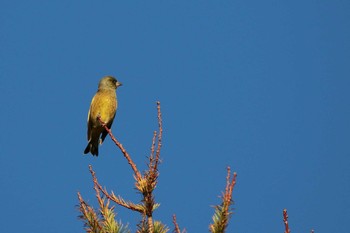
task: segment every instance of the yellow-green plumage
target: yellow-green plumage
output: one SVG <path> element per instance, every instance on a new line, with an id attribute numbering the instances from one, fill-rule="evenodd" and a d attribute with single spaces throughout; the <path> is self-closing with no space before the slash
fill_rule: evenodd
<path id="1" fill-rule="evenodd" d="M 87 132 L 88 145 L 84 151 L 84 155 L 90 152 L 93 156 L 94 155 L 98 156 L 98 147 L 104 140 L 107 134 L 107 132 L 102 126 L 97 118 L 100 116 L 101 120 L 106 124 L 108 128 L 111 128 L 116 112 L 118 106 L 116 92 L 117 87 L 123 85 L 114 78 L 115 77 L 110 76 L 106 76 L 101 79 L 99 83 L 98 90 L 91 102 L 91 103 L 88 115 L 87 126 L 88 129 Z"/>

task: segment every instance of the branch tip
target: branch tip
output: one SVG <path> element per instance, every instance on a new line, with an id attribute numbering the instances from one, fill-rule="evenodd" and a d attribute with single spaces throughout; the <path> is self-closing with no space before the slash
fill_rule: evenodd
<path id="1" fill-rule="evenodd" d="M 176 215 L 174 213 L 173 215 L 173 223 L 175 228 L 174 231 L 176 233 L 181 233 L 179 226 L 176 219 Z"/>
<path id="2" fill-rule="evenodd" d="M 283 220 L 285 227 L 285 233 L 289 233 L 291 232 L 289 228 L 288 220 L 288 216 L 287 209 L 284 209 L 283 212 Z"/>

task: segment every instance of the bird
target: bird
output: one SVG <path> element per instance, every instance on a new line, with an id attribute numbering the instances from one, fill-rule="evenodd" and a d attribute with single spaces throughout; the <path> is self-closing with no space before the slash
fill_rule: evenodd
<path id="1" fill-rule="evenodd" d="M 98 150 L 99 144 L 102 144 L 104 140 L 108 133 L 104 127 L 103 127 L 98 119 L 99 116 L 101 120 L 110 129 L 116 114 L 118 104 L 116 92 L 117 88 L 122 85 L 115 77 L 111 76 L 105 76 L 100 80 L 98 85 L 98 89 L 91 102 L 88 114 L 87 123 L 87 135 L 88 143 L 84 151 L 84 154 L 88 154 L 89 152 L 94 156 L 98 156 L 99 152 Z"/>

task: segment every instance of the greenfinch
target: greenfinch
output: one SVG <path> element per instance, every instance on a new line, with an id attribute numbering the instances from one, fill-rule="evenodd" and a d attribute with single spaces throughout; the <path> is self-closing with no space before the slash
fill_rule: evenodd
<path id="1" fill-rule="evenodd" d="M 102 125 L 98 119 L 99 116 L 101 120 L 110 129 L 114 120 L 116 112 L 118 105 L 116 93 L 117 88 L 123 84 L 119 82 L 112 76 L 105 76 L 100 80 L 97 91 L 95 95 L 92 99 L 90 107 L 88 114 L 87 123 L 87 134 L 88 144 L 85 150 L 84 149 L 84 154 L 90 153 L 95 156 L 98 156 L 98 150 L 99 144 L 102 144 L 104 140 L 108 133 Z"/>

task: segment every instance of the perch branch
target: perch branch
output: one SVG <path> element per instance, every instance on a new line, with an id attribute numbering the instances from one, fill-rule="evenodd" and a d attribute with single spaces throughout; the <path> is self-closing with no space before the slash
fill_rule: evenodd
<path id="1" fill-rule="evenodd" d="M 96 119 L 98 119 L 102 126 L 103 126 L 110 136 L 112 140 L 119 148 L 123 154 L 124 156 L 127 160 L 132 169 L 133 169 L 136 179 L 139 180 L 141 179 L 141 175 L 137 168 L 135 163 L 133 161 L 128 153 L 123 146 L 114 136 L 111 131 L 103 121 L 101 120 L 100 116 Z"/>

